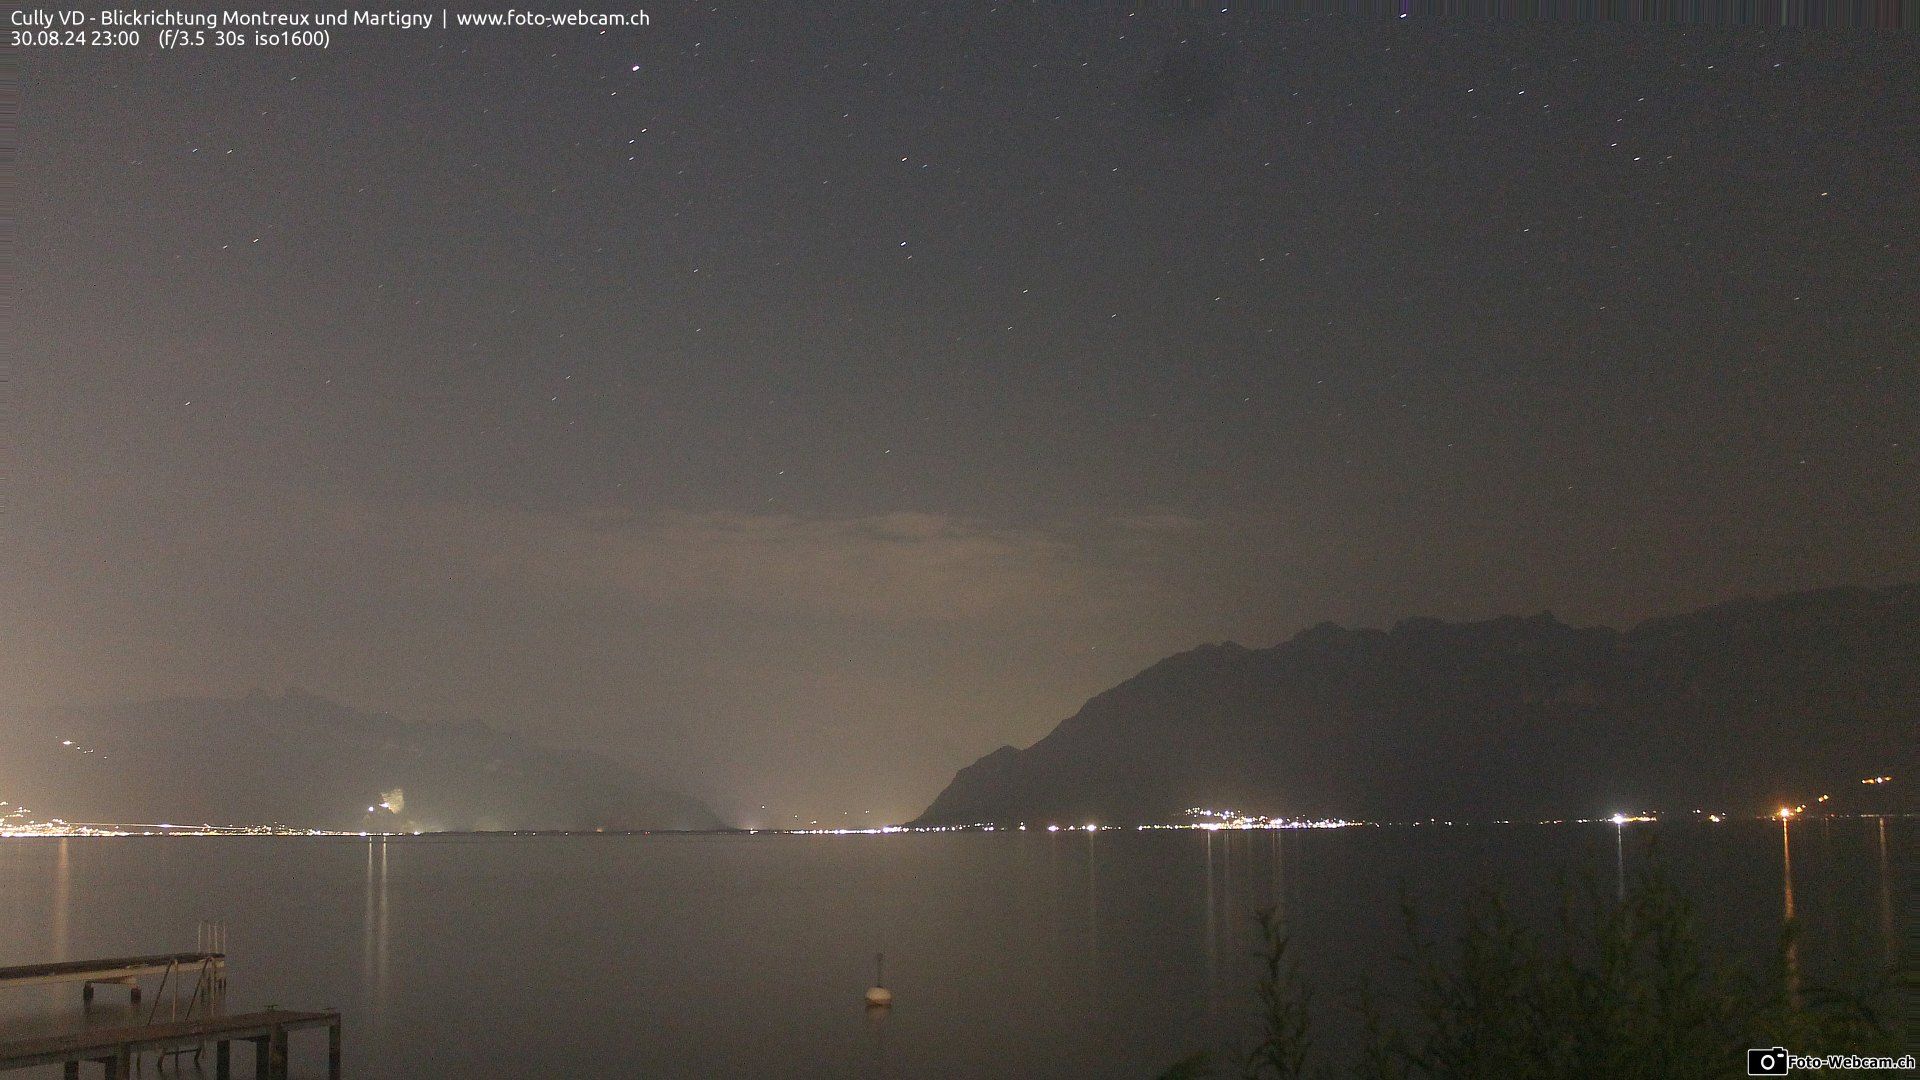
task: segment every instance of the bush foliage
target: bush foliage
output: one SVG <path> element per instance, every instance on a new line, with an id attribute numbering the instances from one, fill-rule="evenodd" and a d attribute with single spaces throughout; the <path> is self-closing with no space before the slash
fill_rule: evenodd
<path id="1" fill-rule="evenodd" d="M 1798 985 L 1791 959 L 1797 927 L 1787 924 L 1773 968 L 1761 974 L 1739 971 L 1703 949 L 1692 907 L 1655 866 L 1641 872 L 1617 900 L 1567 889 L 1550 934 L 1528 927 L 1492 892 L 1469 900 L 1459 938 L 1444 948 L 1424 934 L 1413 904 L 1405 903 L 1408 981 L 1391 997 L 1363 983 L 1353 997 L 1365 1032 L 1350 1061 L 1313 1062 L 1308 996 L 1279 921 L 1270 911 L 1259 916 L 1263 961 L 1257 986 L 1262 1037 L 1235 1067 L 1218 1068 L 1215 1055 L 1197 1054 L 1162 1074 L 1161 1080 L 1232 1076 L 1253 1080 L 1346 1076 L 1370 1080 L 1558 1080 L 1564 1078 L 1671 1080 L 1744 1076 L 1746 1048 L 1784 1046 L 1796 1053 L 1901 1054 L 1903 1039 L 1888 1025 L 1886 1004 L 1916 992 L 1911 969 L 1888 972 L 1874 985 L 1847 992 Z"/>

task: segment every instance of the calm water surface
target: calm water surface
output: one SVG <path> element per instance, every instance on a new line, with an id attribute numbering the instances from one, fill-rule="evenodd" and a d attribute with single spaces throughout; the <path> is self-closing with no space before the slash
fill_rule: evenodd
<path id="1" fill-rule="evenodd" d="M 1797 958 L 1808 981 L 1829 981 L 1888 964 L 1911 931 L 1913 820 L 1847 820 L 1734 824 L 1399 827 L 1255 833 L 1014 832 L 854 837 L 691 835 L 540 837 L 41 839 L 0 842 L 0 965 L 192 948 L 199 919 L 228 922 L 233 1006 L 339 1007 L 345 1011 L 348 1076 L 376 1078 L 601 1075 L 667 1077 L 1147 1077 L 1187 1053 L 1247 1042 L 1255 911 L 1280 910 L 1314 992 L 1320 1042 L 1341 1040 L 1345 991 L 1361 975 L 1392 982 L 1405 943 L 1399 901 L 1411 893 L 1443 933 L 1469 891 L 1489 884 L 1544 913 L 1562 876 L 1606 890 L 1647 857 L 1647 844 L 1698 904 L 1711 940 L 1732 955 L 1761 963 L 1789 908 L 1808 928 Z M 74 1020 L 77 987 L 0 991 L 0 1033 Z M 885 1018 L 869 1019 L 859 1000 L 881 950 L 898 1004 Z M 318 1037 L 295 1038 L 301 1076 L 321 1075 Z M 92 1022 L 125 1022 L 124 996 L 107 988 Z"/>

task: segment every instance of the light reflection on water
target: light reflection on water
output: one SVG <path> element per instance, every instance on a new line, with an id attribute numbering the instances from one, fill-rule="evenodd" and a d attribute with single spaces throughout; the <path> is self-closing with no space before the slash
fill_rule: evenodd
<path id="1" fill-rule="evenodd" d="M 1404 944 L 1399 904 L 1404 888 L 1440 941 L 1461 899 L 1481 885 L 1504 889 L 1523 913 L 1551 910 L 1555 875 L 1624 881 L 1645 858 L 1644 840 L 1658 836 L 1661 860 L 1698 905 L 1712 943 L 1761 964 L 1787 916 L 1807 927 L 1793 960 L 1797 972 L 1823 981 L 1850 947 L 1874 963 L 1896 961 L 1904 936 L 1893 884 L 1910 876 L 1915 821 L 1840 821 L 1821 829 L 1765 823 L 1534 827 L 1526 826 L 1213 833 L 1048 832 L 830 838 L 706 836 L 108 839 L 0 842 L 0 911 L 0 964 L 187 948 L 199 917 L 225 918 L 231 929 L 233 1007 L 335 1005 L 345 1009 L 349 1074 L 357 1077 L 570 1075 L 607 1070 L 654 1076 L 1146 1076 L 1195 1050 L 1247 1042 L 1258 910 L 1275 910 L 1315 994 L 1316 1044 L 1339 1042 L 1339 1003 L 1359 976 L 1391 982 Z M 77 988 L 0 997 L 0 1010 L 47 1015 L 75 1008 Z M 882 950 L 896 1007 L 869 1015 L 859 1001 Z"/>
<path id="2" fill-rule="evenodd" d="M 1094 974 L 1096 982 L 1101 973 L 1099 929 L 1100 923 L 1098 865 L 1098 858 L 1096 850 L 1096 834 L 1090 831 L 1085 834 L 1085 855 L 1087 867 L 1086 884 L 1086 926 L 1088 953 L 1088 970 Z"/>
<path id="3" fill-rule="evenodd" d="M 1877 849 L 1879 869 L 1881 922 L 1883 942 L 1883 958 L 1886 965 L 1890 967 L 1898 963 L 1900 957 L 1895 928 L 1892 897 L 1892 877 L 1888 853 L 1888 821 L 1880 817 L 1876 822 Z"/>
<path id="4" fill-rule="evenodd" d="M 1218 943 L 1218 917 L 1215 890 L 1215 833 L 1208 831 L 1206 835 L 1205 847 L 1206 855 L 1205 872 L 1206 886 L 1204 931 L 1208 1014 L 1211 1022 L 1217 1024 L 1221 1009 L 1221 1003 L 1218 992 L 1220 981 Z"/>
<path id="5" fill-rule="evenodd" d="M 69 838 L 58 838 L 53 875 L 53 894 L 51 904 L 51 915 L 52 961 L 70 960 L 68 918 L 72 906 L 71 895 L 71 871 Z"/>
<path id="6" fill-rule="evenodd" d="M 1616 821 L 1615 828 L 1616 899 L 1624 899 L 1626 894 L 1626 877 L 1624 847 L 1625 823 Z"/>
<path id="7" fill-rule="evenodd" d="M 366 906 L 363 935 L 363 986 L 371 988 L 376 1014 L 384 1014 L 390 998 L 390 986 L 388 961 L 390 938 L 388 919 L 388 837 L 368 837 L 365 882 Z"/>
<path id="8" fill-rule="evenodd" d="M 1783 923 L 1791 925 L 1796 921 L 1794 897 L 1792 861 L 1788 818 L 1783 815 L 1780 820 L 1781 846 L 1781 864 L 1783 895 Z M 1789 995 L 1796 1004 L 1799 1000 L 1801 981 L 1799 959 L 1799 936 L 1797 925 L 1785 940 L 1784 958 Z"/>

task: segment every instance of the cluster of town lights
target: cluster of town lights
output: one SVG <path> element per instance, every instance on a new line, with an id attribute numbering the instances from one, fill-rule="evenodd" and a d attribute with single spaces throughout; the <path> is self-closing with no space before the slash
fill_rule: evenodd
<path id="1" fill-rule="evenodd" d="M 25 807 L 0 800 L 0 838 L 67 837 L 290 835 L 310 836 L 321 835 L 350 835 L 322 830 L 299 829 L 280 825 L 226 826 L 209 824 L 189 825 L 166 823 L 79 823 L 57 818 L 39 820 Z"/>
<path id="2" fill-rule="evenodd" d="M 75 823 L 56 818 L 37 820 L 26 807 L 0 800 L 0 838 L 83 836 L 223 836 L 227 835 L 374 836 L 406 835 L 393 832 L 351 832 L 295 828 L 277 824 L 245 826 L 101 823 Z M 1244 830 L 1327 829 L 1394 824 L 1333 818 L 1305 819 L 1266 816 L 1229 809 L 1186 808 L 1184 821 L 1132 826 L 1133 830 Z M 990 821 L 965 825 L 925 826 L 912 827 L 896 825 L 856 828 L 748 829 L 748 834 L 771 833 L 790 835 L 879 835 L 973 831 L 1001 831 L 1002 827 Z M 1650 813 L 1628 814 L 1621 812 L 1602 819 L 1556 819 L 1538 824 L 1609 822 L 1619 828 L 1631 823 L 1654 822 L 1660 819 Z M 384 793 L 381 803 L 368 807 L 368 813 L 399 814 L 404 806 L 404 794 L 399 789 Z M 1126 827 L 1093 823 L 1070 825 L 1050 823 L 1044 827 L 1048 833 L 1118 831 Z M 1808 804 L 1781 807 L 1768 817 L 1784 822 L 1808 812 Z M 1694 810 L 1692 814 L 1714 824 L 1726 821 L 1733 815 Z M 1890 775 L 1862 778 L 1861 785 L 1880 786 L 1893 781 Z M 1829 803 L 1831 796 L 1823 793 L 1815 799 L 1815 805 Z M 1455 824 L 1431 819 L 1408 824 Z M 1005 831 L 1029 831 L 1026 822 Z M 1503 820 L 1494 824 L 1514 824 Z"/>
<path id="3" fill-rule="evenodd" d="M 1212 809 L 1195 807 L 1184 810 L 1187 821 L 1171 824 L 1140 826 L 1144 829 L 1257 830 L 1282 829 L 1311 829 L 1352 827 L 1369 823 L 1336 818 L 1304 819 L 1266 816 L 1246 813 L 1230 809 Z"/>
<path id="4" fill-rule="evenodd" d="M 1136 825 L 1131 827 L 1133 831 L 1181 829 L 1188 830 L 1210 830 L 1321 829 L 1351 827 L 1370 823 L 1335 818 L 1321 819 L 1295 819 L 1246 814 L 1237 811 L 1190 808 L 1184 812 L 1189 820 L 1173 823 Z M 746 830 L 750 833 L 773 832 L 789 835 L 871 835 L 906 833 L 1029 831 L 1029 824 L 1021 823 L 1009 828 L 992 822 L 978 822 L 972 824 L 916 827 L 892 826 L 865 828 L 846 828 Z M 1048 833 L 1123 831 L 1128 827 L 1093 823 L 1066 825 L 1051 823 L 1044 827 Z"/>

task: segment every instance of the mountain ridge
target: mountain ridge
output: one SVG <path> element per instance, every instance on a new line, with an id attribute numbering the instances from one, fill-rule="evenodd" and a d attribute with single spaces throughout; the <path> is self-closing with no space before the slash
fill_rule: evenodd
<path id="1" fill-rule="evenodd" d="M 1604 815 L 1624 809 L 1763 809 L 1791 797 L 1906 766 L 1920 714 L 1920 582 L 1873 589 L 1850 586 L 1738 600 L 1642 621 L 1627 629 L 1569 626 L 1548 613 L 1461 622 L 1414 616 L 1383 630 L 1319 623 L 1268 649 L 1216 642 L 1165 658 L 1098 695 L 1025 751 L 1005 745 L 963 769 L 912 825 L 1169 821 L 1193 805 L 1304 817 L 1398 818 Z"/>
<path id="2" fill-rule="evenodd" d="M 16 763 L 5 798 L 44 817 L 95 822 L 262 824 L 341 830 L 435 831 L 469 829 L 722 828 L 725 823 L 697 800 L 591 754 L 561 753 L 481 723 L 430 724 L 357 709 L 292 688 L 279 696 L 258 690 L 237 698 L 178 697 L 108 705 L 15 712 L 0 728 L 0 760 Z M 395 791 L 402 792 L 398 811 L 377 806 Z"/>

